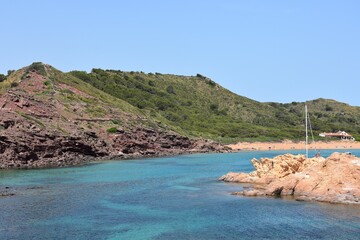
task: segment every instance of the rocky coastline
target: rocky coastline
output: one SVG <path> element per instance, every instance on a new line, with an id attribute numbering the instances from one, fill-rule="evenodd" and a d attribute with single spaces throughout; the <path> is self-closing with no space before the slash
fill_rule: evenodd
<path id="1" fill-rule="evenodd" d="M 251 161 L 256 171 L 249 173 L 239 173 L 231 172 L 219 178 L 220 181 L 250 184 L 250 188 L 246 188 L 242 191 L 233 193 L 235 195 L 249 196 L 253 197 L 257 196 L 280 197 L 290 196 L 299 201 L 315 201 L 333 203 L 356 204 L 360 204 L 360 159 L 349 153 L 334 153 L 327 158 L 319 157 L 307 158 L 303 155 L 297 155 L 287 154 L 278 156 L 274 158 L 263 158 L 259 160 L 253 159 Z"/>
<path id="2" fill-rule="evenodd" d="M 29 128 L 26 126 L 19 127 L 14 131 L 6 131 L 8 134 L 0 134 L 0 169 L 6 169 L 13 168 L 17 169 L 32 168 L 59 167 L 71 166 L 83 164 L 91 161 L 107 159 L 126 159 L 175 155 L 189 153 L 224 152 L 229 150 L 216 142 L 205 140 L 193 140 L 173 133 L 163 132 L 158 132 L 151 129 L 137 128 L 127 131 L 119 129 L 116 133 L 109 135 L 106 139 L 94 132 L 80 132 L 72 136 L 66 136 L 41 130 L 34 132 L 24 131 Z M 3 122 L 0 122 L 0 127 L 7 124 Z"/>
<path id="3" fill-rule="evenodd" d="M 229 148 L 212 141 L 200 139 L 192 139 L 182 136 L 166 127 L 160 122 L 152 122 L 133 107 L 94 90 L 82 91 L 68 84 L 57 82 L 52 79 L 68 78 L 58 73 L 48 65 L 42 65 L 45 74 L 41 75 L 37 70 L 26 68 L 13 73 L 10 77 L 15 84 L 0 96 L 0 169 L 18 169 L 73 166 L 97 160 L 108 159 L 125 159 L 163 156 L 189 153 L 222 152 L 231 151 Z M 94 93 L 103 94 L 100 98 L 94 97 Z"/>

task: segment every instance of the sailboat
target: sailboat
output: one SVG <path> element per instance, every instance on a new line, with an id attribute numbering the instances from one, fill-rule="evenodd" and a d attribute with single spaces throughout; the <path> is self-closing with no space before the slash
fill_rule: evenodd
<path id="1" fill-rule="evenodd" d="M 305 144 L 306 154 L 306 158 L 308 158 L 308 112 L 307 105 L 305 102 L 305 120 L 306 136 Z"/>
<path id="2" fill-rule="evenodd" d="M 311 133 L 312 139 L 312 143 L 314 143 L 314 137 L 312 129 L 311 124 L 310 118 L 308 112 L 307 104 L 305 101 L 305 123 L 306 133 L 305 144 L 306 154 L 306 158 L 308 158 L 308 143 L 309 145 L 308 141 L 309 137 L 308 134 L 308 130 L 309 128 Z"/>

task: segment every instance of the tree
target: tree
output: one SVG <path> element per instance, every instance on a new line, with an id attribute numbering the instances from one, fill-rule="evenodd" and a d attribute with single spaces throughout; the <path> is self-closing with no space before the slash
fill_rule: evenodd
<path id="1" fill-rule="evenodd" d="M 198 73 L 199 74 L 196 74 L 197 79 L 198 78 L 205 79 L 206 77 Z"/>
<path id="2" fill-rule="evenodd" d="M 6 80 L 7 77 L 5 75 L 1 74 L 0 75 L 0 82 L 4 82 L 2 81 Z"/>
<path id="3" fill-rule="evenodd" d="M 333 111 L 333 108 L 331 106 L 327 105 L 326 104 L 325 111 Z"/>

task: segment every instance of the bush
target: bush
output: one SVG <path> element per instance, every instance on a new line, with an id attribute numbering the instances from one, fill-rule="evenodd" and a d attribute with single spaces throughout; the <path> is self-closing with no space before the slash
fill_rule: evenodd
<path id="1" fill-rule="evenodd" d="M 170 108 L 174 107 L 174 105 L 169 101 L 165 99 L 158 99 L 160 100 L 156 101 L 156 105 L 158 109 L 159 110 L 164 111 Z"/>
<path id="2" fill-rule="evenodd" d="M 169 85 L 166 90 L 169 94 L 176 94 L 176 93 L 172 85 Z"/>
<path id="3" fill-rule="evenodd" d="M 197 74 L 196 77 L 198 78 L 205 79 L 206 77 L 200 74 Z"/>
<path id="4" fill-rule="evenodd" d="M 66 94 L 71 94 L 71 95 L 75 94 L 75 93 L 68 89 L 61 89 L 60 92 Z"/>
<path id="5" fill-rule="evenodd" d="M 135 104 L 137 108 L 138 107 L 140 109 L 144 109 L 146 107 L 146 103 L 145 105 L 144 101 L 140 101 Z"/>
<path id="6" fill-rule="evenodd" d="M 46 71 L 43 63 L 39 62 L 35 62 L 31 64 L 28 68 L 26 72 L 28 73 L 31 72 L 36 72 L 41 75 L 45 76 L 46 75 Z"/>
<path id="7" fill-rule="evenodd" d="M 113 124 L 117 124 L 117 125 L 121 123 L 121 121 L 117 119 L 112 119 Z"/>
<path id="8" fill-rule="evenodd" d="M 333 111 L 333 108 L 331 106 L 327 105 L 326 104 L 325 111 Z"/>
<path id="9" fill-rule="evenodd" d="M 156 85 L 154 81 L 150 80 L 148 83 L 149 86 L 155 87 Z"/>
<path id="10" fill-rule="evenodd" d="M 134 79 L 141 82 L 144 82 L 145 80 L 143 77 L 139 76 L 135 76 Z"/>
<path id="11" fill-rule="evenodd" d="M 216 84 L 214 81 L 210 80 L 209 79 L 206 83 L 213 87 L 217 85 Z"/>
<path id="12" fill-rule="evenodd" d="M 175 113 L 169 112 L 165 114 L 165 118 L 166 118 L 171 121 L 174 122 L 180 122 L 182 118 L 177 114 Z"/>
<path id="13" fill-rule="evenodd" d="M 106 130 L 107 132 L 112 134 L 117 132 L 117 128 L 116 127 L 112 127 Z"/>
<path id="14" fill-rule="evenodd" d="M 4 81 L 5 79 L 6 81 L 6 76 L 2 74 L 0 74 L 0 82 Z"/>
<path id="15" fill-rule="evenodd" d="M 215 111 L 219 110 L 218 109 L 218 105 L 216 104 L 211 104 L 210 106 L 210 110 Z"/>
<path id="16" fill-rule="evenodd" d="M 185 102 L 182 102 L 182 105 L 185 106 L 191 106 L 193 104 L 192 101 L 189 100 Z"/>
<path id="17" fill-rule="evenodd" d="M 17 87 L 19 84 L 16 82 L 12 82 L 10 86 L 13 87 Z"/>
<path id="18" fill-rule="evenodd" d="M 69 73 L 76 77 L 84 81 L 89 82 L 91 81 L 91 79 L 89 75 L 84 71 L 73 71 Z"/>

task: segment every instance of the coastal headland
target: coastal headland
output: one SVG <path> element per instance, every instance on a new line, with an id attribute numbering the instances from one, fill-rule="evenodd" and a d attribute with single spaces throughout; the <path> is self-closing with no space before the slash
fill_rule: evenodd
<path id="1" fill-rule="evenodd" d="M 62 72 L 51 66 L 40 62 L 36 62 L 18 70 L 9 70 L 7 75 L 0 75 L 0 168 L 31 168 L 72 166 L 93 160 L 108 159 L 122 159 L 163 156 L 199 152 L 223 152 L 245 150 L 263 150 L 302 149 L 306 144 L 291 142 L 264 142 L 242 143 L 226 146 L 219 143 L 224 142 L 230 143 L 244 139 L 270 140 L 293 139 L 303 135 L 303 104 L 294 102 L 288 104 L 272 103 L 262 103 L 233 93 L 203 75 L 189 76 L 114 70 L 93 69 L 89 72 L 80 71 Z M 360 129 L 356 123 L 360 121 L 360 108 L 326 99 L 308 101 L 309 108 L 314 109 L 311 114 L 316 130 L 314 134 L 331 129 L 341 129 L 350 133 L 358 140 Z M 351 142 L 318 143 L 310 145 L 310 149 L 349 149 L 360 148 L 360 142 Z"/>

